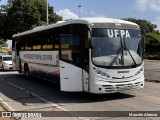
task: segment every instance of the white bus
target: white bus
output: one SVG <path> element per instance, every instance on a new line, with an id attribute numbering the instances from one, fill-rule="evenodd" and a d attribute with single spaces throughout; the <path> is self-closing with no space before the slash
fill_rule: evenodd
<path id="1" fill-rule="evenodd" d="M 78 19 L 60 22 L 48 26 L 36 28 L 32 30 L 13 35 L 13 56 L 16 70 L 17 68 L 20 73 L 24 73 L 27 77 L 32 76 L 55 82 L 60 84 L 61 91 L 75 92 L 82 91 L 98 94 L 108 93 L 121 91 L 126 90 L 139 89 L 144 87 L 144 77 L 143 60 L 142 56 L 143 52 L 143 41 L 140 29 L 138 25 L 134 23 L 122 20 L 105 18 L 82 18 Z"/>

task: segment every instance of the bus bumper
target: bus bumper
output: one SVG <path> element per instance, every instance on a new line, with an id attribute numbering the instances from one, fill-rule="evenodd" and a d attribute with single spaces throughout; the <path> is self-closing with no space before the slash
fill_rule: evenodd
<path id="1" fill-rule="evenodd" d="M 95 80 L 95 82 L 90 85 L 90 89 L 89 92 L 91 93 L 100 94 L 119 92 L 129 90 L 139 89 L 144 88 L 144 77 L 140 77 L 142 78 L 139 78 L 133 81 L 128 82 L 118 83 L 108 82 L 100 80 Z"/>

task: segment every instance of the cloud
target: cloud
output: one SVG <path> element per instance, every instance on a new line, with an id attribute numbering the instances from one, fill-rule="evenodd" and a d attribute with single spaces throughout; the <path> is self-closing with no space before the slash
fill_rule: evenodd
<path id="1" fill-rule="evenodd" d="M 88 11 L 90 12 L 84 11 L 82 11 L 82 15 L 86 17 L 104 17 L 106 16 L 102 14 L 94 11 Z"/>
<path id="2" fill-rule="evenodd" d="M 107 17 L 105 15 L 92 10 L 93 11 L 89 11 L 82 9 L 81 12 L 82 15 L 80 16 L 89 17 Z"/>
<path id="3" fill-rule="evenodd" d="M 75 19 L 79 18 L 79 15 L 78 15 L 70 10 L 68 9 L 64 9 L 62 10 L 56 11 L 56 13 L 60 16 L 62 16 L 63 20 L 71 19 Z M 102 14 L 95 11 L 89 11 L 85 10 L 82 8 L 81 7 L 80 13 L 80 17 L 104 17 L 106 16 Z"/>
<path id="4" fill-rule="evenodd" d="M 156 17 L 156 19 L 153 23 L 157 25 L 157 30 L 160 30 L 160 16 L 158 17 Z"/>
<path id="5" fill-rule="evenodd" d="M 135 8 L 140 11 L 142 12 L 150 10 L 151 11 L 156 12 L 160 12 L 160 6 L 159 8 L 160 4 L 160 0 L 136 0 L 135 4 Z"/>
<path id="6" fill-rule="evenodd" d="M 78 15 L 68 9 L 63 9 L 65 10 L 60 10 L 56 12 L 59 16 L 62 16 L 63 20 L 72 19 L 77 19 L 78 17 Z"/>
<path id="7" fill-rule="evenodd" d="M 10 49 L 12 46 L 12 40 L 7 40 L 6 44 L 7 44 Z"/>

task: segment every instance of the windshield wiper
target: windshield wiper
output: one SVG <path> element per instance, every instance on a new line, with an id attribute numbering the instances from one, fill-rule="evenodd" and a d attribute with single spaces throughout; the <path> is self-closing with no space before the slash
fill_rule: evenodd
<path id="1" fill-rule="evenodd" d="M 129 50 L 126 44 L 125 37 L 122 42 L 122 36 L 120 35 L 121 44 L 121 48 L 120 48 L 117 50 L 115 58 L 112 60 L 109 66 L 109 67 L 113 66 L 113 65 L 121 52 L 122 52 L 122 56 L 121 59 L 123 63 L 124 66 L 124 61 L 125 63 L 124 58 L 123 50 L 126 50 L 128 52 L 132 59 L 134 63 L 134 66 L 132 67 L 136 67 L 137 65 L 136 61 L 135 60 Z M 123 43 L 123 44 L 122 45 L 122 43 Z"/>
<path id="2" fill-rule="evenodd" d="M 135 66 L 136 68 L 137 64 L 135 60 L 129 50 L 126 44 L 125 38 L 123 39 L 124 43 L 124 47 L 126 51 L 127 50 L 132 59 L 134 63 L 134 64 L 133 68 Z"/>
<path id="3" fill-rule="evenodd" d="M 123 52 L 124 47 L 122 47 L 117 50 L 115 58 L 112 60 L 109 66 L 110 67 L 113 65 L 121 52 L 122 51 Z"/>
<path id="4" fill-rule="evenodd" d="M 134 63 L 134 66 L 132 67 L 136 67 L 137 65 L 137 64 L 135 60 L 129 50 L 127 46 L 125 44 L 124 46 L 120 48 L 117 50 L 115 58 L 112 60 L 109 66 L 109 67 L 113 66 L 113 65 L 120 54 L 122 51 L 122 56 L 121 60 L 123 58 L 124 59 L 124 57 L 123 50 L 126 50 L 128 52 L 132 59 Z M 123 64 L 124 66 L 124 61 L 123 59 Z"/>

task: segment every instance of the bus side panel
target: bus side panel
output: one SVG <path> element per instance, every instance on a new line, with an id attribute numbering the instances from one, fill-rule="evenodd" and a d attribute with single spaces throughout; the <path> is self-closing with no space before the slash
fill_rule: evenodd
<path id="1" fill-rule="evenodd" d="M 48 65 L 47 68 L 47 74 L 48 72 L 47 77 L 48 79 L 53 81 L 53 79 L 56 83 L 60 83 L 60 70 L 59 66 L 54 66 Z"/>
<path id="2" fill-rule="evenodd" d="M 57 59 L 58 53 L 58 51 L 22 51 L 21 53 L 20 51 L 20 55 L 22 70 L 24 73 L 24 68 L 25 64 L 27 64 L 29 68 L 30 72 L 31 75 L 36 77 L 48 80 L 53 81 L 57 83 L 59 83 L 59 65 L 57 61 L 59 61 L 58 57 Z"/>

